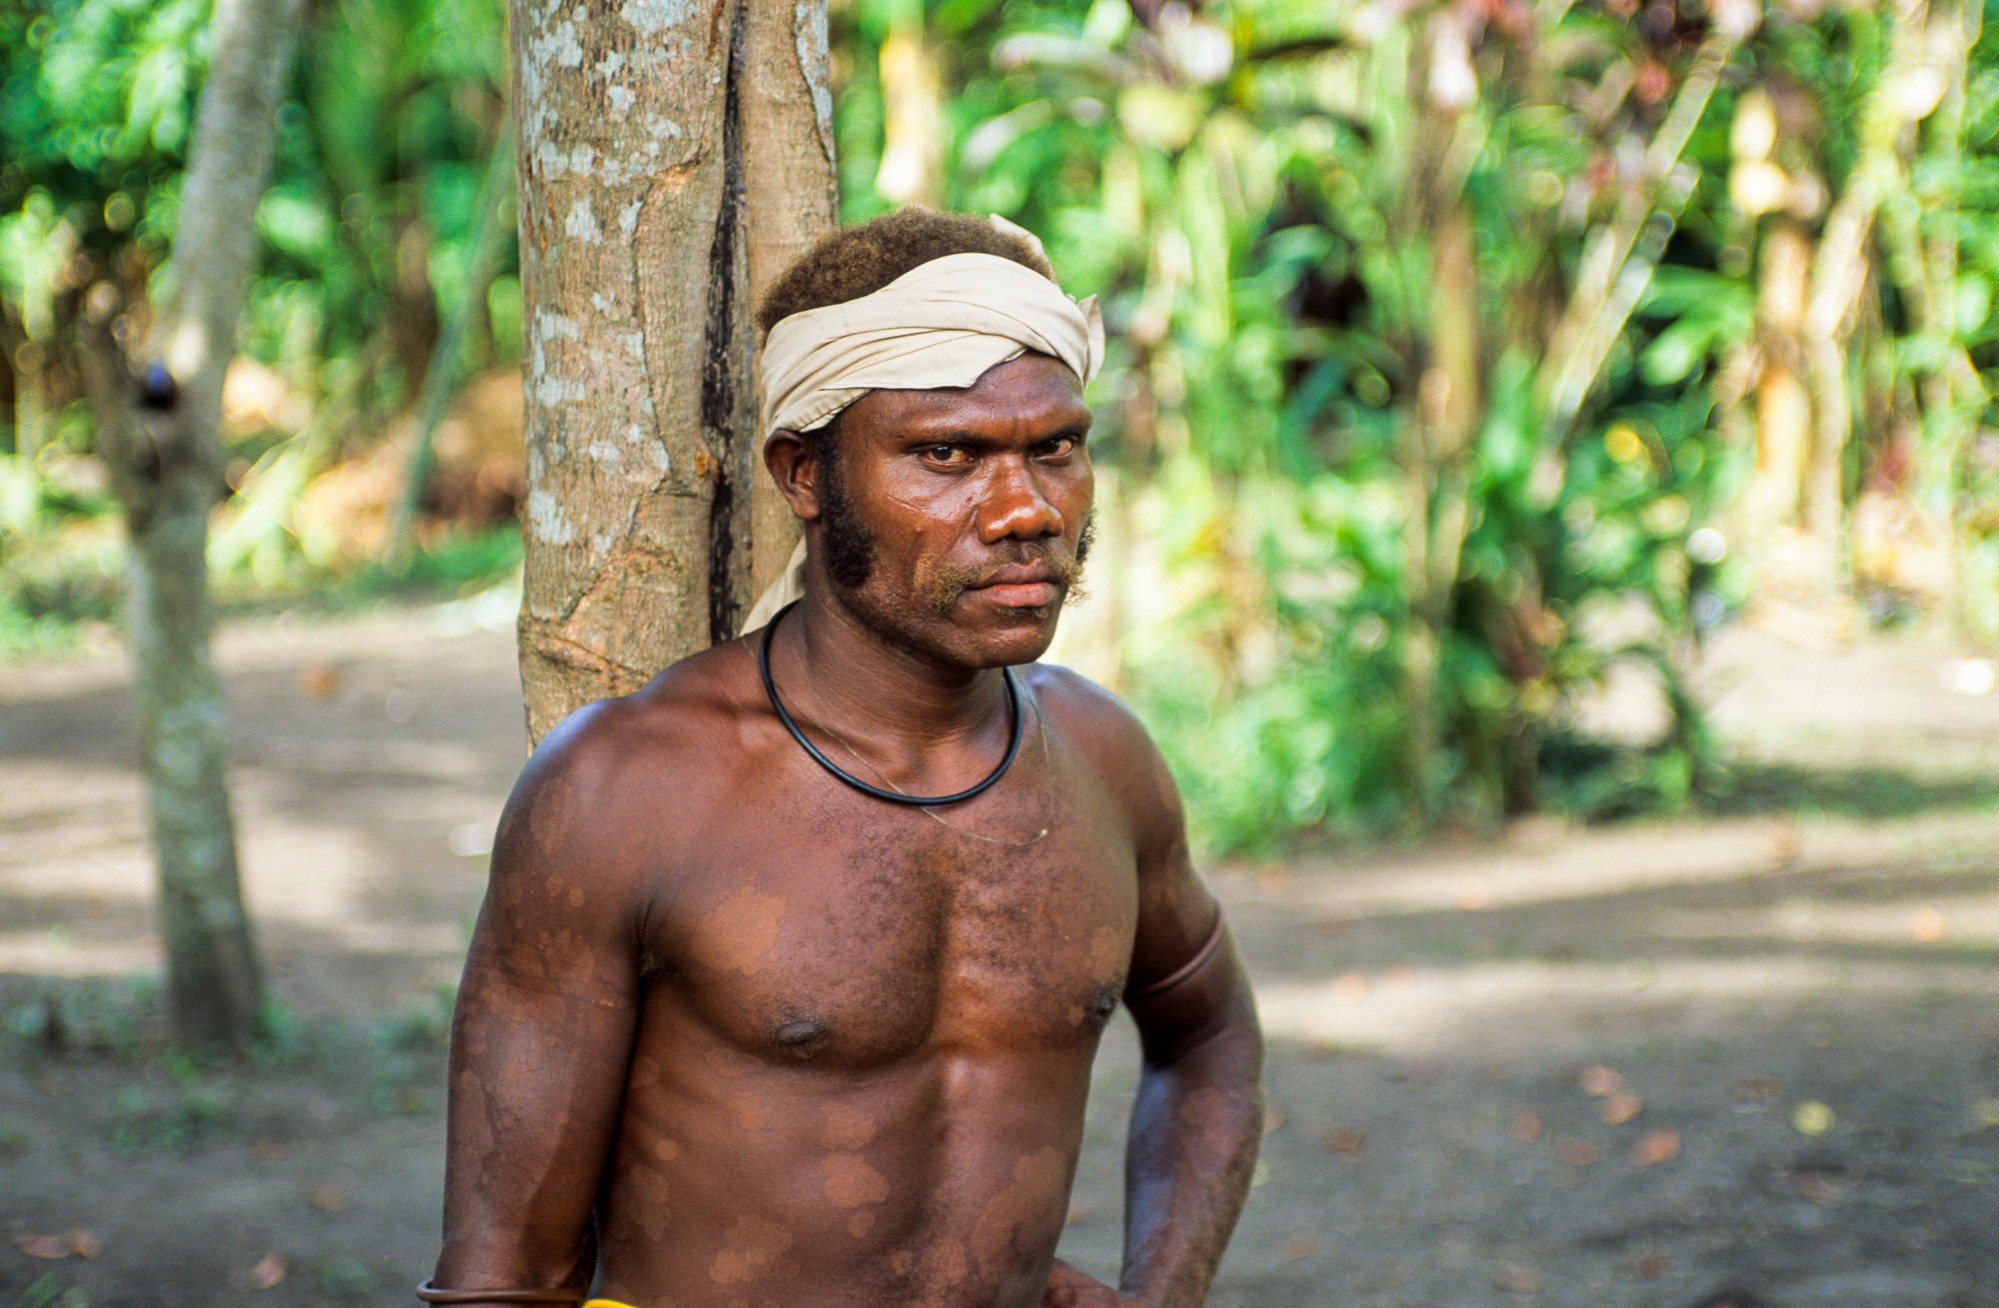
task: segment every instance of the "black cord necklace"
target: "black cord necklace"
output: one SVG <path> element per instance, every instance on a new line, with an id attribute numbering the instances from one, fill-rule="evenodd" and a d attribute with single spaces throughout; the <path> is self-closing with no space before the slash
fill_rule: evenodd
<path id="1" fill-rule="evenodd" d="M 779 719 L 793 738 L 809 756 L 840 781 L 870 796 L 887 802 L 914 807 L 950 805 L 975 797 L 994 785 L 1008 770 L 1014 761 L 1023 738 L 1023 718 L 1016 684 L 1009 668 L 1001 668 L 1011 720 L 1010 740 L 1005 755 L 993 772 L 972 786 L 954 794 L 936 797 L 915 796 L 876 787 L 860 780 L 838 766 L 803 734 L 781 702 L 770 671 L 770 649 L 777 623 L 799 603 L 795 601 L 776 614 L 765 627 L 759 648 L 759 672 L 770 703 Z"/>

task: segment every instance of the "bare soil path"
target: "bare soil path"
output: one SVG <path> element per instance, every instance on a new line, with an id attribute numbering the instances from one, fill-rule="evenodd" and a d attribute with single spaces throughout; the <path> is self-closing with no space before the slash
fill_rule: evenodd
<path id="1" fill-rule="evenodd" d="M 1720 724 L 1744 763 L 1736 816 L 1583 830 L 1532 821 L 1495 839 L 1214 871 L 1256 975 L 1271 1045 L 1269 1130 L 1257 1185 L 1212 1303 L 1242 1308 L 1320 1305 L 1941 1308 L 1999 1304 L 1999 694 L 1967 697 L 1938 683 L 1949 646 L 1908 640 L 1813 650 L 1743 633 L 1717 652 Z M 511 636 L 462 608 L 237 630 L 221 646 L 239 751 L 238 800 L 249 894 L 289 1030 L 264 1067 L 222 1075 L 161 1058 L 129 979 L 157 967 L 129 704 L 116 661 L 0 666 L 0 1015 L 0 1306 L 404 1304 L 435 1253 L 442 1144 L 441 1012 L 483 884 L 483 849 L 524 748 Z M 1115 1028 L 1103 1054 L 1064 1253 L 1101 1276 L 1114 1274 L 1119 1232 L 1120 1137 L 1137 1065 L 1128 1029 Z"/>

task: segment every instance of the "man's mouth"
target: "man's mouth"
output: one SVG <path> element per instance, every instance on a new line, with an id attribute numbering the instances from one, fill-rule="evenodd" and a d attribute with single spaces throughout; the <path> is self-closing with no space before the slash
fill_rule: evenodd
<path id="1" fill-rule="evenodd" d="M 1044 560 L 1007 565 L 996 570 L 966 588 L 1003 607 L 1032 609 L 1045 607 L 1058 601 L 1062 593 L 1062 584 L 1057 575 L 1057 570 Z"/>

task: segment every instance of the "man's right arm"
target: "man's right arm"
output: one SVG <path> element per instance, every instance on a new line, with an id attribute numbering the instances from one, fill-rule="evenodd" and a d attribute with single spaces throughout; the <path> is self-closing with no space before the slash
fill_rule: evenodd
<path id="1" fill-rule="evenodd" d="M 432 1286 L 449 1291 L 587 1288 L 591 1273 L 590 1214 L 615 1133 L 639 1011 L 639 840 L 617 798 L 618 721 L 631 709 L 608 703 L 579 713 L 545 741 L 521 776 L 500 823 L 486 898 L 479 915 L 454 1016 L 451 1045 L 443 1247 Z"/>

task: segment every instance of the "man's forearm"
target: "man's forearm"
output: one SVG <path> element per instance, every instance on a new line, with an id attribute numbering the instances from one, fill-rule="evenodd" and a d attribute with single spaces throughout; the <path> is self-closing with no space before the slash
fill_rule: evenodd
<path id="1" fill-rule="evenodd" d="M 1262 1132 L 1261 1040 L 1253 1017 L 1247 1013 L 1171 1063 L 1146 1065 L 1132 1117 L 1126 1164 L 1127 1216 L 1121 1292 L 1161 1308 L 1190 1308 L 1201 1303 L 1247 1194 Z"/>

